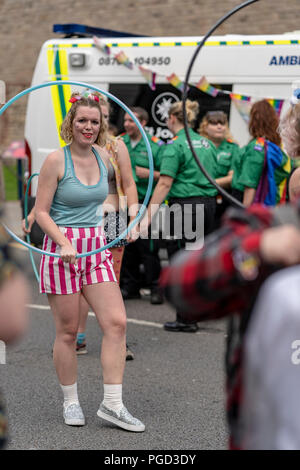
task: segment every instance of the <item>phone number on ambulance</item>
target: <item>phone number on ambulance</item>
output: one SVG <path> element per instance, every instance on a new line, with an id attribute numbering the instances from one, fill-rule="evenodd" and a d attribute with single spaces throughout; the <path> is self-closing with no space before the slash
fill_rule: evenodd
<path id="1" fill-rule="evenodd" d="M 134 60 L 134 64 L 137 65 L 168 65 L 172 62 L 170 57 L 136 57 Z M 121 65 L 117 60 L 116 58 L 105 57 L 101 57 L 99 60 L 99 65 L 111 66 L 112 65 Z"/>

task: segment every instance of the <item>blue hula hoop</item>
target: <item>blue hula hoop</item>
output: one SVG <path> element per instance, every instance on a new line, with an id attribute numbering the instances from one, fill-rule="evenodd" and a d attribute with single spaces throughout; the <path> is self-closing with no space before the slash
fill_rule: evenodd
<path id="1" fill-rule="evenodd" d="M 130 109 L 120 100 L 112 94 L 97 87 L 80 81 L 60 80 L 56 81 L 47 82 L 27 88 L 9 100 L 0 110 L 0 117 L 6 109 L 19 99 L 33 91 L 50 86 L 69 85 L 74 85 L 90 89 L 99 92 L 118 104 L 123 110 L 131 116 L 138 128 L 146 145 L 149 163 L 149 177 L 147 189 L 145 197 L 136 217 L 122 233 L 114 240 L 103 247 L 86 253 L 79 254 L 75 257 L 80 258 L 95 254 L 113 246 L 126 236 L 134 226 L 138 223 L 145 211 L 149 200 L 150 199 L 153 182 L 154 169 L 152 151 L 146 134 L 139 121 Z M 45 255 L 56 257 L 60 257 L 60 255 L 56 253 L 51 253 L 32 246 L 17 236 L 3 223 L 1 223 L 11 237 L 22 245 L 35 252 Z"/>

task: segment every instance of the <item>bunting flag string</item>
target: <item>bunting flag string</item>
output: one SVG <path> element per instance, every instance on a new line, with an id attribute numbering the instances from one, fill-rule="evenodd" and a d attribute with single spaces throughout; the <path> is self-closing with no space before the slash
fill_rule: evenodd
<path id="1" fill-rule="evenodd" d="M 246 123 L 248 123 L 250 119 L 250 114 L 252 103 L 251 104 L 251 99 L 241 99 L 237 97 L 233 96 L 236 95 L 233 93 L 231 94 L 230 94 L 232 101 L 240 114 Z M 244 98 L 248 98 L 250 97 L 246 97 Z"/>
<path id="2" fill-rule="evenodd" d="M 184 84 L 180 79 L 175 73 L 174 73 L 169 76 L 166 77 L 170 84 L 178 89 L 182 92 L 183 92 L 184 88 Z"/>
<path id="3" fill-rule="evenodd" d="M 198 82 L 193 86 L 215 98 L 219 94 L 225 94 L 229 96 L 244 120 L 248 123 L 249 121 L 250 112 L 254 97 L 232 92 L 231 91 L 219 89 L 210 84 L 205 76 L 202 76 Z M 184 89 L 184 84 L 177 74 L 173 73 L 168 76 L 163 75 L 158 72 L 142 66 L 137 66 L 140 72 L 148 84 L 151 90 L 156 90 L 156 80 L 157 76 L 164 76 L 170 84 L 182 92 Z M 133 63 L 122 50 L 116 54 L 112 54 L 118 63 L 125 66 L 131 70 L 135 67 Z M 101 41 L 98 37 L 94 36 L 93 39 L 95 45 L 100 51 L 106 55 L 111 55 L 111 47 Z M 280 115 L 284 100 L 284 99 L 265 98 L 274 108 L 279 117 Z"/>
<path id="4" fill-rule="evenodd" d="M 235 93 L 230 93 L 231 100 L 232 99 L 239 101 L 251 102 L 249 101 L 251 101 L 251 97 L 248 96 Z"/>
<path id="5" fill-rule="evenodd" d="M 144 66 L 139 66 L 139 69 L 142 74 L 146 80 L 152 91 L 153 89 L 153 92 L 156 88 L 155 79 L 156 81 L 156 73 L 147 68 L 143 67 Z"/>
<path id="6" fill-rule="evenodd" d="M 279 118 L 281 112 L 284 100 L 280 99 L 267 99 L 267 100 L 274 108 Z"/>
<path id="7" fill-rule="evenodd" d="M 96 47 L 105 54 L 108 55 L 112 54 L 111 53 L 111 48 L 100 40 L 99 39 L 98 37 L 94 36 L 93 39 L 95 46 Z"/>
<path id="8" fill-rule="evenodd" d="M 114 55 L 115 59 L 121 64 L 132 70 L 133 68 L 133 64 L 127 56 L 123 51 L 120 51 L 118 54 Z"/>
<path id="9" fill-rule="evenodd" d="M 218 96 L 219 90 L 211 85 L 210 85 L 205 76 L 203 76 L 196 85 L 197 88 L 206 93 L 214 97 Z"/>

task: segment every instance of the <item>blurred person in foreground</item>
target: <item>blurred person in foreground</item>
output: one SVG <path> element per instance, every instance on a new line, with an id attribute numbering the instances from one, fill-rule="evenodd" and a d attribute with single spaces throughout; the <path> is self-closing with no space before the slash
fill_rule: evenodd
<path id="1" fill-rule="evenodd" d="M 0 317 L 0 341 L 6 344 L 11 344 L 17 341 L 23 334 L 27 328 L 28 320 L 28 313 L 25 305 L 29 302 L 29 287 L 26 280 L 17 264 L 14 254 L 9 246 L 10 240 L 1 224 L 0 226 Z M 5 409 L 4 401 L 0 391 L 0 449 L 6 445 L 8 440 L 8 422 Z"/>
<path id="2" fill-rule="evenodd" d="M 300 413 L 299 400 L 300 374 L 297 366 L 300 362 L 300 316 L 299 311 L 300 297 L 299 293 L 300 275 L 300 192 L 294 203 L 270 209 L 259 203 L 245 210 L 232 208 L 227 211 L 222 227 L 208 238 L 203 249 L 187 253 L 180 253 L 162 273 L 161 284 L 164 288 L 166 297 L 189 320 L 199 321 L 229 317 L 226 358 L 227 417 L 230 430 L 230 449 L 300 449 Z M 279 130 L 287 152 L 292 157 L 300 156 L 300 102 L 291 108 L 282 120 Z"/>

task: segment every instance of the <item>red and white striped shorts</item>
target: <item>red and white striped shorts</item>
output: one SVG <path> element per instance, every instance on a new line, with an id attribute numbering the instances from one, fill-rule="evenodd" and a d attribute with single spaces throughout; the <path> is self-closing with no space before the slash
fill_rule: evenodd
<path id="1" fill-rule="evenodd" d="M 108 248 L 96 254 L 90 255 L 86 257 L 79 258 L 77 264 L 64 263 L 60 258 L 46 255 L 42 255 L 40 266 L 40 293 L 63 294 L 72 294 L 80 291 L 84 285 L 89 285 L 106 281 L 111 282 L 117 282 L 113 267 L 112 255 Z M 79 254 L 89 252 L 101 248 L 106 245 L 106 240 L 102 227 L 82 228 L 58 227 L 64 236 L 69 239 L 72 245 Z M 60 247 L 45 234 L 43 245 L 43 250 L 53 253 L 60 253 Z"/>

